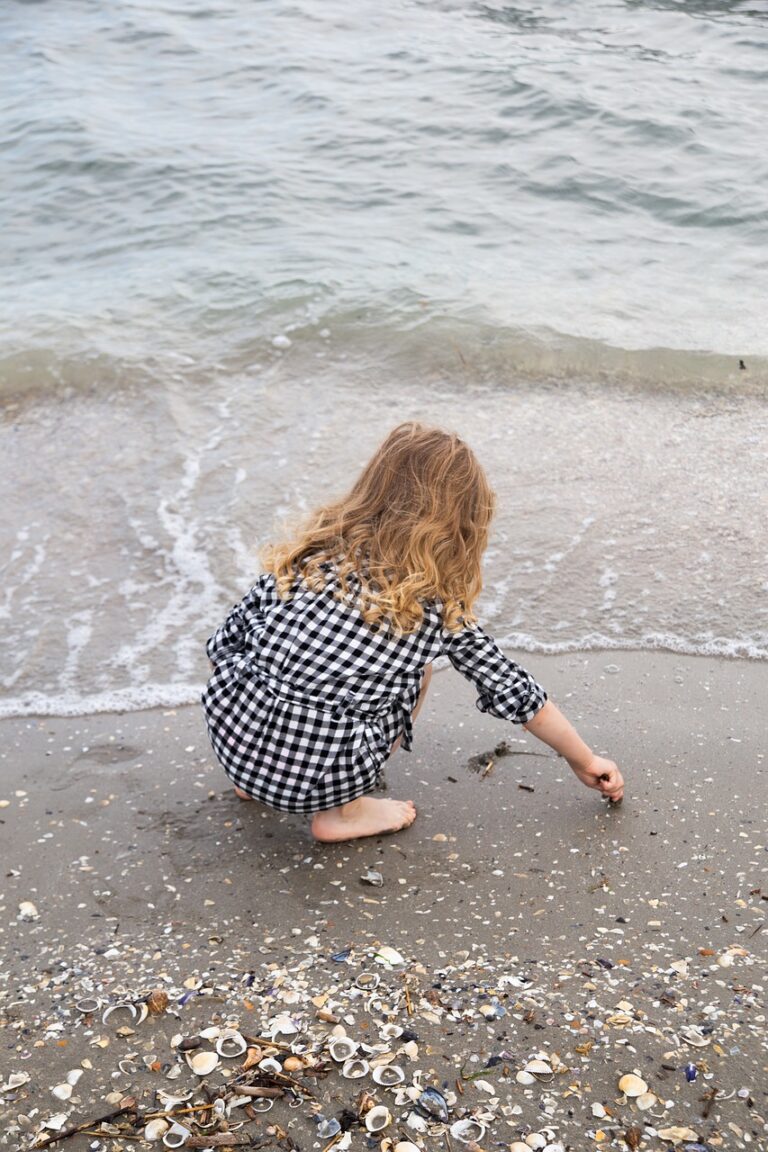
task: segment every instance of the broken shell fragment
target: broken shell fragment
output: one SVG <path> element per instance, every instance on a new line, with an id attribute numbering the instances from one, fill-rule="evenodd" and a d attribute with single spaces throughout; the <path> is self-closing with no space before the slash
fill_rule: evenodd
<path id="1" fill-rule="evenodd" d="M 372 991 L 376 989 L 380 982 L 380 978 L 379 974 L 372 972 L 362 972 L 356 977 L 355 984 L 358 989 Z"/>
<path id="2" fill-rule="evenodd" d="M 102 1004 L 101 1000 L 95 997 L 85 997 L 76 1002 L 75 1006 L 76 1010 L 83 1015 L 88 1015 L 97 1012 L 100 1008 Z"/>
<path id="3" fill-rule="evenodd" d="M 167 993 L 162 989 L 155 989 L 149 995 L 146 1000 L 147 1007 L 150 1014 L 154 1016 L 162 1014 L 167 1009 L 169 1000 Z"/>
<path id="4" fill-rule="evenodd" d="M 63 1101 L 69 1100 L 72 1094 L 73 1090 L 72 1086 L 67 1083 L 60 1083 L 51 1089 L 53 1095 Z"/>
<path id="5" fill-rule="evenodd" d="M 217 1054 L 223 1058 L 230 1059 L 241 1056 L 247 1049 L 247 1044 L 243 1036 L 238 1031 L 232 1031 L 224 1034 L 217 1040 L 215 1046 Z"/>
<path id="6" fill-rule="evenodd" d="M 160 1140 L 168 1131 L 170 1126 L 168 1122 L 161 1118 L 157 1118 L 148 1121 L 145 1127 L 143 1135 L 145 1140 L 150 1141 Z"/>
<path id="7" fill-rule="evenodd" d="M 486 1130 L 485 1125 L 476 1119 L 468 1118 L 457 1120 L 450 1126 L 450 1133 L 452 1137 L 462 1143 L 467 1144 L 475 1143 L 479 1141 L 484 1137 Z"/>
<path id="8" fill-rule="evenodd" d="M 262 1097 L 258 1098 L 254 1098 L 250 1100 L 250 1106 L 253 1111 L 262 1113 L 270 1110 L 274 1104 L 274 1098 L 270 1097 Z"/>
<path id="9" fill-rule="evenodd" d="M 701 1030 L 695 1026 L 687 1026 L 680 1029 L 680 1035 L 685 1042 L 694 1047 L 704 1047 L 710 1044 L 710 1037 L 703 1034 Z"/>
<path id="10" fill-rule="evenodd" d="M 345 1062 L 340 1073 L 347 1079 L 355 1079 L 360 1078 L 368 1074 L 369 1070 L 369 1065 L 367 1061 L 357 1057 L 353 1057 Z"/>
<path id="11" fill-rule="evenodd" d="M 259 1069 L 265 1072 L 278 1074 L 282 1073 L 282 1065 L 273 1057 L 266 1057 L 259 1061 L 258 1065 Z"/>
<path id="12" fill-rule="evenodd" d="M 359 1047 L 357 1043 L 345 1036 L 334 1037 L 329 1043 L 328 1048 L 329 1052 L 334 1061 L 339 1063 L 343 1063 L 351 1059 L 356 1053 Z"/>
<path id="13" fill-rule="evenodd" d="M 119 1011 L 125 1011 L 129 1013 L 132 1020 L 136 1020 L 137 1012 L 135 1005 L 128 1001 L 121 1001 L 108 1007 L 102 1015 L 102 1023 L 106 1023 L 111 1015 Z"/>
<path id="14" fill-rule="evenodd" d="M 374 1133 L 382 1130 L 391 1123 L 392 1117 L 387 1107 L 383 1105 L 379 1105 L 370 1109 L 365 1116 L 365 1127 L 369 1132 Z"/>
<path id="15" fill-rule="evenodd" d="M 625 1094 L 629 1098 L 640 1097 L 648 1092 L 648 1084 L 638 1076 L 633 1074 L 626 1074 L 619 1079 L 618 1086 L 619 1090 Z"/>
<path id="16" fill-rule="evenodd" d="M 442 1093 L 434 1087 L 428 1087 L 421 1092 L 416 1102 L 417 1107 L 425 1116 L 445 1124 L 449 1117 L 448 1105 Z"/>
<path id="17" fill-rule="evenodd" d="M 372 1078 L 376 1084 L 385 1087 L 390 1087 L 402 1083 L 405 1079 L 405 1075 L 402 1069 L 398 1066 L 393 1064 L 380 1066 L 373 1069 Z"/>
<path id="18" fill-rule="evenodd" d="M 515 1141 L 509 1145 L 509 1152 L 530 1152 L 530 1147 L 525 1143 L 521 1141 Z"/>
<path id="19" fill-rule="evenodd" d="M 183 1147 L 192 1134 L 191 1130 L 175 1121 L 162 1139 L 164 1146 L 174 1149 Z"/>
<path id="20" fill-rule="evenodd" d="M 18 906 L 18 914 L 17 919 L 24 921 L 34 921 L 40 918 L 37 908 L 33 902 L 29 901 L 22 901 Z"/>
<path id="21" fill-rule="evenodd" d="M 406 962 L 405 958 L 396 950 L 389 946 L 384 945 L 379 947 L 374 956 L 374 960 L 379 963 L 389 967 L 396 967 L 404 965 Z"/>
<path id="22" fill-rule="evenodd" d="M 197 1052 L 186 1057 L 187 1064 L 195 1074 L 202 1077 L 207 1075 L 213 1071 L 217 1066 L 219 1062 L 219 1056 L 214 1052 Z"/>
<path id="23" fill-rule="evenodd" d="M 317 1136 L 322 1140 L 330 1139 L 338 1135 L 341 1130 L 341 1123 L 335 1118 L 326 1118 L 321 1115 L 317 1117 L 319 1122 L 317 1129 Z"/>
<path id="24" fill-rule="evenodd" d="M 648 1091 L 637 1097 L 635 1101 L 639 1110 L 644 1111 L 648 1110 L 656 1104 L 659 1098 L 652 1092 Z"/>
<path id="25" fill-rule="evenodd" d="M 384 883 L 384 879 L 382 873 L 376 869 L 368 868 L 365 873 L 361 876 L 361 881 L 372 886 L 381 887 Z"/>

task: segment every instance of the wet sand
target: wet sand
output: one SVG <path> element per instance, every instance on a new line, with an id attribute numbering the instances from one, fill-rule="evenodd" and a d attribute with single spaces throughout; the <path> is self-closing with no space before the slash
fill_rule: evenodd
<path id="1" fill-rule="evenodd" d="M 765 1006 L 768 957 L 768 831 L 766 825 L 765 664 L 615 651 L 525 659 L 594 749 L 615 757 L 626 775 L 628 795 L 622 807 L 610 809 L 532 736 L 475 711 L 472 688 L 451 671 L 439 672 L 417 728 L 414 753 L 398 753 L 386 771 L 389 794 L 415 799 L 420 817 L 407 832 L 348 845 L 315 845 L 303 818 L 278 816 L 237 801 L 208 749 L 199 709 L 1 722 L 0 825 L 3 847 L 0 1084 L 12 1073 L 29 1073 L 30 1082 L 0 1096 L 0 1120 L 13 1148 L 30 1148 L 42 1119 L 65 1112 L 74 1122 L 111 1111 L 105 1095 L 130 1092 L 147 1111 L 158 1087 L 192 1086 L 191 1074 L 165 1080 L 175 1060 L 169 1038 L 230 1017 L 255 1031 L 285 1006 L 260 999 L 270 974 L 299 964 L 307 998 L 333 987 L 341 1001 L 378 942 L 397 948 L 407 960 L 405 974 L 383 973 L 395 999 L 409 986 L 409 1024 L 418 1034 L 425 1082 L 452 1086 L 465 1059 L 479 1068 L 496 1055 L 491 1095 L 470 1083 L 456 1106 L 496 1110 L 484 1148 L 549 1126 L 564 1149 L 623 1148 L 634 1125 L 642 1148 L 672 1147 L 673 1139 L 652 1133 L 687 1128 L 710 1148 L 768 1148 L 768 1049 Z M 151 1018 L 121 1038 L 118 1019 L 79 1018 L 73 1004 L 92 992 L 110 1001 L 157 987 L 167 989 L 175 1014 Z M 279 1113 L 282 1103 L 247 1129 L 256 1133 L 278 1118 L 301 1147 L 318 1146 L 307 1108 Z M 616 1090 L 619 1075 L 638 1071 L 667 1107 L 641 1114 Z M 566 1065 L 550 1085 L 520 1086 L 514 1075 L 539 1051 Z M 332 1075 L 313 1087 L 329 1116 L 349 1104 L 361 1086 Z M 516 753 L 498 760 L 483 779 L 466 764 L 507 737 Z M 69 1151 L 142 1146 L 91 1134 L 58 1144 Z M 49 1089 L 89 1060 L 71 1098 L 62 1104 Z M 382 888 L 359 879 L 369 866 L 383 873 Z M 34 903 L 38 919 L 16 919 L 21 901 Z M 117 1060 L 132 1052 L 137 1070 L 118 1074 Z M 203 980 L 187 1004 L 177 1003 L 188 984 Z M 689 1028 L 699 1029 L 703 1048 L 682 1038 Z M 488 1019 L 477 1010 L 484 1004 L 504 1009 Z M 439 1138 L 419 1137 L 426 1148 L 445 1146 Z M 351 946 L 346 964 L 329 958 Z"/>

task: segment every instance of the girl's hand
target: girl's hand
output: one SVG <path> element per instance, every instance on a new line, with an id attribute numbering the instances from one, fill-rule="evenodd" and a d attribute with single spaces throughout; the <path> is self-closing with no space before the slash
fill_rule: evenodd
<path id="1" fill-rule="evenodd" d="M 613 761 L 597 756 L 592 756 L 591 760 L 584 764 L 570 763 L 570 767 L 578 778 L 588 787 L 597 789 L 613 803 L 619 803 L 623 799 L 624 789 L 624 783 L 623 778 L 617 766 Z"/>

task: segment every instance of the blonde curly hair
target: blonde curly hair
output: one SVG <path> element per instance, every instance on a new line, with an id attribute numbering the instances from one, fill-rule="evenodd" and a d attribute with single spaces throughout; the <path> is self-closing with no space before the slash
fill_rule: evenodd
<path id="1" fill-rule="evenodd" d="M 368 625 L 402 634 L 414 633 L 422 622 L 425 603 L 436 602 L 442 607 L 444 625 L 453 632 L 474 621 L 473 606 L 482 588 L 481 562 L 496 501 L 486 476 L 474 453 L 457 435 L 409 421 L 392 430 L 346 496 L 315 511 L 292 540 L 269 546 L 264 553 L 265 567 L 275 575 L 280 596 L 288 599 L 298 577 L 310 588 L 318 591 L 326 585 L 329 563 L 337 579 L 337 599 L 355 603 Z"/>

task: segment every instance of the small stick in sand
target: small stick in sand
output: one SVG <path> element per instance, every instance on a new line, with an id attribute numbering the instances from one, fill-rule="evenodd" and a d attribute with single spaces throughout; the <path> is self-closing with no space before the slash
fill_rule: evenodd
<path id="1" fill-rule="evenodd" d="M 42 1142 L 32 1146 L 34 1150 L 46 1148 L 53 1144 L 69 1138 L 80 1133 L 85 1129 L 90 1129 L 111 1121 L 129 1112 L 137 1112 L 136 1099 L 132 1097 L 126 1097 L 122 1100 L 119 1108 L 103 1116 L 89 1119 L 45 1138 Z"/>

